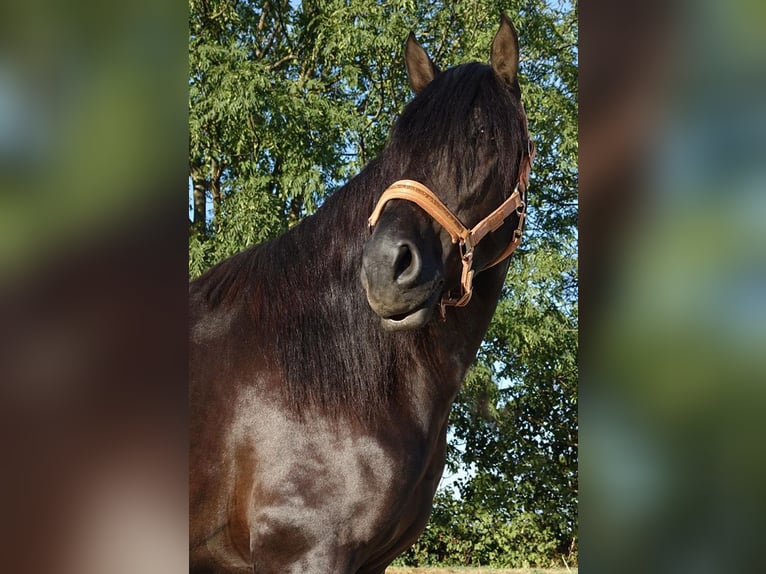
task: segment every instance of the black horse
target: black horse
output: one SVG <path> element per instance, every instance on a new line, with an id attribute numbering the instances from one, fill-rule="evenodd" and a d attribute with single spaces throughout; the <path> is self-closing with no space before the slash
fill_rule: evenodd
<path id="1" fill-rule="evenodd" d="M 403 110 L 382 153 L 298 226 L 277 239 L 249 249 L 217 265 L 191 285 L 190 384 L 191 428 L 190 473 L 190 556 L 192 572 L 321 573 L 379 573 L 416 540 L 426 524 L 444 464 L 449 409 L 477 351 L 496 306 L 508 267 L 506 256 L 518 244 L 524 213 L 524 195 L 532 155 L 517 77 L 519 41 L 510 22 L 504 15 L 491 47 L 491 66 L 473 62 L 440 72 L 411 34 L 406 44 L 405 59 L 411 86 L 418 96 Z M 394 193 L 380 199 L 390 185 Z"/>

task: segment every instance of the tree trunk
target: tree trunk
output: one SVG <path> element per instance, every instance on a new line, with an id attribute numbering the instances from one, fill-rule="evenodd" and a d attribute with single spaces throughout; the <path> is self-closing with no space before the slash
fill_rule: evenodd
<path id="1" fill-rule="evenodd" d="M 206 218 L 206 182 L 204 177 L 198 168 L 193 167 L 191 170 L 193 203 L 193 214 L 192 227 L 194 231 L 198 233 L 204 231 Z"/>

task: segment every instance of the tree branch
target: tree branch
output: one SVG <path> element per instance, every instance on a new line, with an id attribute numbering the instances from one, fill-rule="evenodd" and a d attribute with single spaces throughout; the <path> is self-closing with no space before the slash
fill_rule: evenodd
<path id="1" fill-rule="evenodd" d="M 266 69 L 269 71 L 273 71 L 285 63 L 292 60 L 297 60 L 297 56 L 294 54 L 290 54 L 267 66 Z"/>

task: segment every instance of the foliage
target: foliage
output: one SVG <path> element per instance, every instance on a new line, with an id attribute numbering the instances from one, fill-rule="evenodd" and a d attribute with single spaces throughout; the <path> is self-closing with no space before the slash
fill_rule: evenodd
<path id="1" fill-rule="evenodd" d="M 522 567 L 527 568 L 533 565 L 540 567 L 561 565 L 556 548 L 557 544 L 554 536 L 535 513 L 520 513 L 511 520 L 506 520 L 499 514 L 488 509 L 454 497 L 441 491 L 436 498 L 431 519 L 424 533 L 410 550 L 395 561 L 393 565 L 408 566 L 487 566 L 495 568 Z"/>
<path id="2" fill-rule="evenodd" d="M 577 373 L 576 369 L 577 323 L 575 309 L 567 292 L 574 289 L 573 258 L 568 253 L 534 250 L 513 261 L 507 283 L 509 293 L 501 302 L 476 363 L 467 377 L 451 414 L 450 471 L 466 471 L 456 481 L 457 495 L 452 495 L 451 523 L 439 522 L 443 515 L 436 512 L 429 528 L 437 529 L 433 536 L 444 536 L 438 530 L 453 531 L 456 526 L 475 522 L 478 509 L 489 510 L 494 521 L 492 535 L 503 551 L 503 558 L 481 554 L 481 564 L 520 567 L 528 563 L 538 567 L 577 563 Z M 460 565 L 469 565 L 475 562 L 463 561 Z"/>
<path id="3" fill-rule="evenodd" d="M 576 563 L 577 444 L 577 4 L 562 2 L 490 0 L 417 2 L 413 0 L 306 0 L 190 0 L 189 182 L 193 198 L 189 246 L 189 273 L 194 278 L 214 263 L 250 245 L 281 233 L 310 213 L 382 148 L 397 113 L 411 97 L 403 63 L 403 43 L 410 30 L 442 68 L 472 60 L 485 61 L 502 11 L 510 15 L 519 33 L 521 48 L 520 83 L 537 154 L 531 180 L 529 216 L 523 245 L 512 257 L 505 292 L 479 356 L 452 411 L 448 466 L 458 477 L 455 488 L 438 493 L 431 523 L 417 544 L 401 560 L 407 564 L 562 565 L 560 557 Z"/>

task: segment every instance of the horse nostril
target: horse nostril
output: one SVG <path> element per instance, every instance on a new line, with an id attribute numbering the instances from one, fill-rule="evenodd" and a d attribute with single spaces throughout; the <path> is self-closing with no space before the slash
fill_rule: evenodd
<path id="1" fill-rule="evenodd" d="M 405 287 L 414 283 L 419 278 L 421 267 L 420 258 L 416 248 L 408 243 L 403 243 L 398 246 L 396 257 L 394 263 L 394 280 L 401 286 Z"/>
<path id="2" fill-rule="evenodd" d="M 405 273 L 410 266 L 412 261 L 412 254 L 408 245 L 399 245 L 397 255 L 394 264 L 394 276 L 397 280 L 401 275 Z"/>

